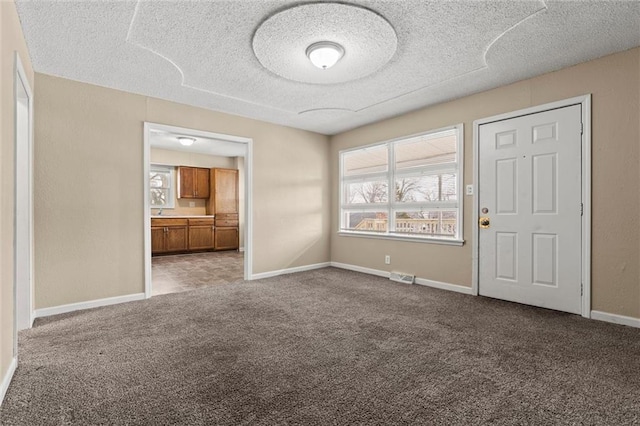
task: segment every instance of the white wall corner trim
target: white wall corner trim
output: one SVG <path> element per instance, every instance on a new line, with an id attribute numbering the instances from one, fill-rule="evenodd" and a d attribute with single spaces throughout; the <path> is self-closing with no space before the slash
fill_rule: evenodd
<path id="1" fill-rule="evenodd" d="M 324 268 L 332 265 L 328 262 L 320 263 L 314 264 L 277 270 L 254 274 L 251 276 L 251 280 L 261 279 L 299 272 L 307 271 Z"/>
<path id="2" fill-rule="evenodd" d="M 17 367 L 17 358 L 13 357 L 10 364 L 8 369 L 2 380 L 0 391 L 0 406 L 1 406 L 16 369 Z"/>
<path id="3" fill-rule="evenodd" d="M 137 293 L 128 295 L 107 298 L 69 304 L 51 307 L 38 309 L 35 312 L 35 317 L 38 318 L 65 313 L 81 310 L 123 303 L 145 299 L 145 293 Z"/>
<path id="4" fill-rule="evenodd" d="M 415 278 L 415 284 L 425 286 L 472 295 L 474 290 L 470 287 L 468 287 L 421 278 Z M 335 262 L 331 262 L 332 267 L 354 271 L 382 277 L 385 278 L 389 278 L 390 272 L 354 265 Z"/>
<path id="5" fill-rule="evenodd" d="M 599 311 L 591 310 L 591 319 L 613 323 L 633 327 L 640 328 L 640 318 L 637 318 L 615 314 Z"/>

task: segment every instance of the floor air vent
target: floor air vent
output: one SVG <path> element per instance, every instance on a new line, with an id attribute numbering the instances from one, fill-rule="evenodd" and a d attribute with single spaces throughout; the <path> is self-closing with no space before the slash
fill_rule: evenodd
<path id="1" fill-rule="evenodd" d="M 392 271 L 390 274 L 390 280 L 407 284 L 412 284 L 414 283 L 415 275 L 399 272 Z"/>

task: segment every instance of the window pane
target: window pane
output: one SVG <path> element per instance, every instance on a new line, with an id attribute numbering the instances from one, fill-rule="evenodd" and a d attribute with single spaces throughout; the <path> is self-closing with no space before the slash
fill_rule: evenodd
<path id="1" fill-rule="evenodd" d="M 422 234 L 436 236 L 444 236 L 455 237 L 457 229 L 457 211 L 453 210 L 429 210 L 431 211 L 411 212 L 396 212 L 396 233 Z"/>
<path id="2" fill-rule="evenodd" d="M 395 184 L 396 202 L 422 202 L 445 201 L 457 201 L 456 181 L 456 173 L 441 173 L 443 174 L 428 175 L 413 177 L 397 178 Z"/>
<path id="3" fill-rule="evenodd" d="M 460 125 L 448 129 L 395 140 L 360 149 L 340 152 L 340 182 L 342 194 L 340 216 L 341 229 L 389 235 L 397 234 L 447 239 L 461 238 L 462 220 L 459 203 L 461 199 L 458 194 L 462 170 L 461 153 L 458 149 L 462 149 Z"/>
<path id="4" fill-rule="evenodd" d="M 159 172 L 153 170 L 150 174 L 150 188 L 170 188 L 170 180 L 171 174 L 167 171 Z"/>
<path id="5" fill-rule="evenodd" d="M 455 131 L 449 131 L 431 135 L 424 135 L 394 144 L 395 154 L 395 164 L 396 170 L 405 170 L 410 168 L 436 164 L 453 163 L 456 161 L 456 147 L 457 139 Z"/>
<path id="6" fill-rule="evenodd" d="M 387 181 L 371 181 L 367 182 L 346 183 L 344 193 L 345 198 L 344 202 L 348 204 L 377 203 L 384 203 L 388 202 L 388 186 Z"/>
<path id="7" fill-rule="evenodd" d="M 169 199 L 170 201 L 169 192 L 171 190 L 167 189 L 151 188 L 150 193 L 150 205 L 153 206 L 161 207 L 169 205 Z"/>
<path id="8" fill-rule="evenodd" d="M 354 212 L 350 211 L 345 213 L 344 229 L 359 231 L 378 232 L 386 232 L 388 229 L 388 216 L 387 212 Z"/>
<path id="9" fill-rule="evenodd" d="M 343 154 L 343 176 L 350 176 L 388 171 L 388 150 L 387 145 L 382 145 L 380 146 L 371 147 L 349 152 Z"/>

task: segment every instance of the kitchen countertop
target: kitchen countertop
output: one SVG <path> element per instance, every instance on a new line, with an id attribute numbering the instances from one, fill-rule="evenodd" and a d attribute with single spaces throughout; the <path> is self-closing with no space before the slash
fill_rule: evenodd
<path id="1" fill-rule="evenodd" d="M 151 215 L 151 218 L 214 218 L 215 215 L 168 215 L 170 214 L 164 215 Z"/>

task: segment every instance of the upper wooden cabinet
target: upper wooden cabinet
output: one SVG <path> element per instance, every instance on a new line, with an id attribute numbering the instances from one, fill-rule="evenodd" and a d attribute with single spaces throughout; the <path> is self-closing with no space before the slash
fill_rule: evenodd
<path id="1" fill-rule="evenodd" d="M 215 168 L 210 170 L 211 192 L 209 200 L 207 204 L 207 214 L 212 214 L 216 215 L 223 214 L 237 214 L 239 209 L 238 206 L 238 170 L 232 169 L 227 169 Z"/>
<path id="2" fill-rule="evenodd" d="M 182 166 L 178 168 L 178 198 L 188 198 L 207 199 L 210 195 L 210 170 L 206 168 L 188 167 Z"/>

